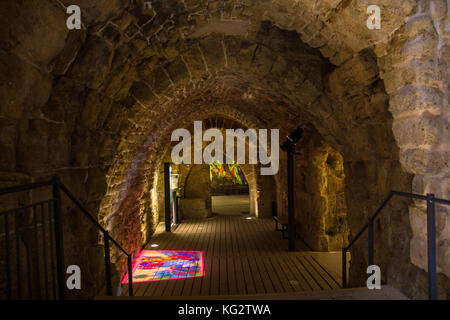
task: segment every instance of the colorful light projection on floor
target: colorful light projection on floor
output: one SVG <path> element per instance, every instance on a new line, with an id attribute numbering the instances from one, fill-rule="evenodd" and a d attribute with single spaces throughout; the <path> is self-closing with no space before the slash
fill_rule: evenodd
<path id="1" fill-rule="evenodd" d="M 204 266 L 203 251 L 182 251 L 160 250 L 144 250 L 139 253 L 132 266 L 133 283 L 167 280 L 185 278 L 200 277 L 204 276 Z M 123 279 L 121 284 L 128 284 L 128 272 Z"/>

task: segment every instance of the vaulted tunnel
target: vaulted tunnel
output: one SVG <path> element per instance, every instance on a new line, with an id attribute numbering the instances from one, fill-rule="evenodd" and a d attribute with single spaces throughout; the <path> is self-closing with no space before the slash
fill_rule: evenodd
<path id="1" fill-rule="evenodd" d="M 83 11 L 83 30 L 68 31 L 65 27 L 65 7 L 69 1 L 48 1 L 38 4 L 30 0 L 0 4 L 2 38 L 0 54 L 3 105 L 0 112 L 2 184 L 6 186 L 41 180 L 58 174 L 119 243 L 134 256 L 148 243 L 164 216 L 163 167 L 170 159 L 172 131 L 179 128 L 191 129 L 194 121 L 203 121 L 207 129 L 256 128 L 279 129 L 281 140 L 301 125 L 306 132 L 297 147 L 295 171 L 295 213 L 298 236 L 314 251 L 339 251 L 358 232 L 391 190 L 421 193 L 431 192 L 448 199 L 448 149 L 449 133 L 448 92 L 444 75 L 447 47 L 439 44 L 448 32 L 443 30 L 444 18 L 424 1 L 374 1 L 381 6 L 386 22 L 381 31 L 364 30 L 365 6 L 359 1 L 151 1 L 152 7 L 144 7 L 142 1 L 78 1 Z M 375 225 L 376 239 L 375 258 L 383 273 L 383 280 L 413 298 L 426 296 L 426 263 L 423 204 L 397 198 Z M 257 165 L 242 165 L 250 188 L 250 214 L 255 217 L 271 217 L 271 202 L 277 202 L 277 212 L 287 213 L 287 179 L 286 154 L 280 150 L 280 170 L 267 182 Z M 85 224 L 69 214 L 73 209 L 67 206 L 67 261 L 75 263 L 83 254 L 92 272 L 93 281 L 102 271 L 89 264 L 102 259 L 95 230 L 89 235 L 78 236 Z M 439 206 L 438 231 L 438 263 L 440 294 L 449 299 L 449 211 Z M 366 284 L 367 243 L 364 239 L 351 248 L 350 286 L 360 286 Z M 126 267 L 117 252 L 113 252 L 117 276 L 122 275 Z"/>

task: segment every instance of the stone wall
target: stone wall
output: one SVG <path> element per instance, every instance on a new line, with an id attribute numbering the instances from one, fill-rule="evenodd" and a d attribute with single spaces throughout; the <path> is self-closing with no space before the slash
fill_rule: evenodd
<path id="1" fill-rule="evenodd" d="M 262 218 L 272 218 L 272 202 L 276 200 L 277 188 L 275 182 L 274 176 L 258 176 L 257 179 L 258 183 L 257 186 L 258 206 L 257 213 L 254 213 L 255 216 Z"/>
<path id="2" fill-rule="evenodd" d="M 345 177 L 342 156 L 328 145 L 314 132 L 306 132 L 300 144 L 296 146 L 297 155 L 295 157 L 295 213 L 297 225 L 297 232 L 308 246 L 314 251 L 339 251 L 348 245 L 349 232 L 347 222 L 347 209 L 345 201 Z"/>
<path id="3" fill-rule="evenodd" d="M 450 125 L 448 77 L 449 56 L 449 30 L 445 27 L 449 22 L 449 1 L 419 1 L 416 12 L 408 18 L 406 23 L 399 31 L 399 36 L 387 42 L 378 44 L 376 49 L 382 76 L 386 84 L 386 89 L 390 96 L 390 108 L 395 120 L 393 130 L 400 149 L 400 157 L 403 168 L 414 175 L 412 191 L 419 194 L 433 193 L 438 197 L 446 199 L 450 198 L 450 171 L 449 167 L 450 151 L 448 142 L 450 141 Z M 426 219 L 425 202 L 420 201 L 410 204 L 410 221 L 412 229 L 412 237 L 410 245 L 411 262 L 423 270 L 427 270 Z M 438 271 L 450 276 L 450 212 L 448 207 L 437 206 L 437 223 Z"/>
<path id="4" fill-rule="evenodd" d="M 92 212 L 99 212 L 99 219 L 131 254 L 137 252 L 151 233 L 157 214 L 155 173 L 160 166 L 174 129 L 218 113 L 254 128 L 281 128 L 281 138 L 303 123 L 311 123 L 329 145 L 343 156 L 350 235 L 355 235 L 391 189 L 423 193 L 431 192 L 449 199 L 448 143 L 449 139 L 448 71 L 448 0 L 375 0 L 370 3 L 381 5 L 382 30 L 365 30 L 367 1 L 308 0 L 214 1 L 153 0 L 151 10 L 142 10 L 142 1 L 109 0 L 2 1 L 0 5 L 0 98 L 0 146 L 1 184 L 5 186 L 24 181 L 36 181 L 57 174 Z M 382 217 L 376 231 L 380 236 L 378 259 L 386 279 L 412 297 L 425 297 L 426 291 L 424 232 L 424 207 L 420 204 L 397 200 Z M 438 259 L 441 297 L 449 297 L 448 227 L 450 219 L 448 209 L 440 208 L 438 216 Z M 358 244 L 352 251 L 351 281 L 361 284 L 365 275 L 366 247 Z M 83 14 L 83 30 L 67 31 L 65 8 L 69 4 L 80 4 Z M 285 206 L 284 177 L 277 179 L 279 206 Z M 97 247 L 97 235 L 87 241 L 85 248 Z M 251 202 L 255 213 L 258 199 L 254 197 Z"/>
<path id="5" fill-rule="evenodd" d="M 193 165 L 189 172 L 188 176 L 184 185 L 184 195 L 181 201 L 181 214 L 183 218 L 188 219 L 209 218 L 212 214 L 211 186 L 209 165 Z"/>

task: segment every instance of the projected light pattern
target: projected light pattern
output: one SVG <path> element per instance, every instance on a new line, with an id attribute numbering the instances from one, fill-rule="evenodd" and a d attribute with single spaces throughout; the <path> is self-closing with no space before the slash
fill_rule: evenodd
<path id="1" fill-rule="evenodd" d="M 198 277 L 204 276 L 203 255 L 203 251 L 183 251 L 161 250 L 144 250 L 139 253 L 132 266 L 133 283 L 166 280 L 185 278 Z M 122 281 L 122 284 L 128 284 L 128 274 L 126 274 Z"/>

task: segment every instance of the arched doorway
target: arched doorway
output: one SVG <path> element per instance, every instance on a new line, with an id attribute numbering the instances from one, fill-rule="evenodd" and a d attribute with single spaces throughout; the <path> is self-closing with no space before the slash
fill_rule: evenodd
<path id="1" fill-rule="evenodd" d="M 181 122 L 195 112 L 203 114 L 218 106 L 229 105 L 233 115 L 242 113 L 251 121 L 258 119 L 263 127 L 280 127 L 286 134 L 306 118 L 313 123 L 327 143 L 342 154 L 346 180 L 346 201 L 350 234 L 354 237 L 390 190 L 401 190 L 424 194 L 432 192 L 448 199 L 448 109 L 445 49 L 445 6 L 429 5 L 430 1 L 377 1 L 387 18 L 381 31 L 366 30 L 366 1 L 245 1 L 211 1 L 205 6 L 196 1 L 170 1 L 170 5 L 154 5 L 154 12 L 143 10 L 142 1 L 117 1 L 107 8 L 84 5 L 87 32 L 70 33 L 52 4 L 44 1 L 40 21 L 62 21 L 47 37 L 39 37 L 46 29 L 34 28 L 30 37 L 23 17 L 34 15 L 35 7 L 23 2 L 3 1 L 8 25 L 5 43 L 21 43 L 3 52 L 2 61 L 10 87 L 6 88 L 4 101 L 8 101 L 4 114 L 3 172 L 12 174 L 3 181 L 8 184 L 19 179 L 37 181 L 57 173 L 70 183 L 83 203 L 99 213 L 97 218 L 130 253 L 136 253 L 151 233 L 158 219 L 153 195 L 158 193 L 153 177 L 159 168 L 161 155 L 171 131 L 182 126 Z M 425 210 L 416 203 L 403 201 L 391 206 L 392 214 L 383 216 L 376 234 L 384 234 L 377 246 L 383 253 L 378 260 L 388 281 L 400 287 L 423 283 L 426 276 Z M 448 292 L 450 267 L 445 255 L 450 247 L 445 227 L 450 219 L 445 210 L 441 224 L 438 265 L 444 283 L 442 292 Z M 353 270 L 350 277 L 354 283 L 364 283 L 367 251 L 363 240 L 352 249 Z M 86 247 L 97 250 L 97 237 L 86 237 Z M 423 295 L 423 289 L 418 285 L 408 291 L 415 297 Z M 278 196 L 281 205 L 284 195 L 281 191 Z M 40 43 L 29 39 L 42 38 Z"/>
<path id="2" fill-rule="evenodd" d="M 185 179 L 182 189 L 182 197 L 180 200 L 180 215 L 181 219 L 199 219 L 211 217 L 211 187 L 209 179 L 209 165 L 180 165 L 180 171 L 181 177 Z"/>
<path id="3" fill-rule="evenodd" d="M 250 195 L 248 182 L 244 172 L 240 166 L 236 164 L 228 164 L 214 163 L 210 165 L 211 194 L 213 214 L 222 215 L 241 215 L 250 213 Z"/>

